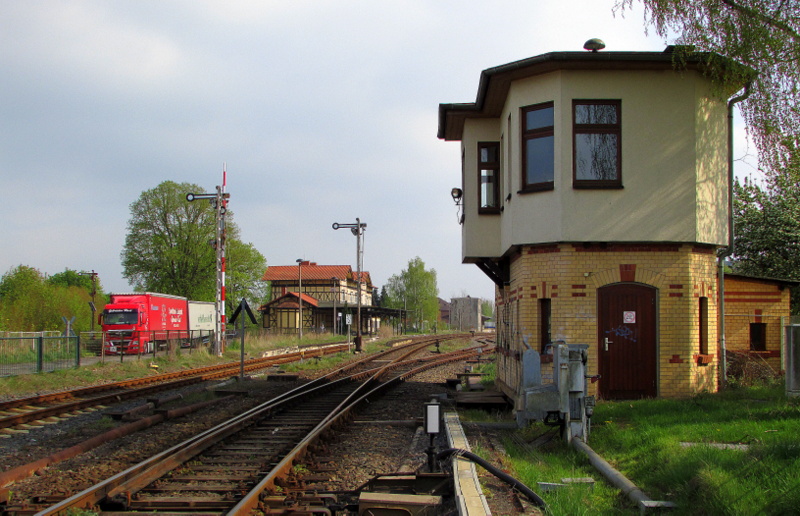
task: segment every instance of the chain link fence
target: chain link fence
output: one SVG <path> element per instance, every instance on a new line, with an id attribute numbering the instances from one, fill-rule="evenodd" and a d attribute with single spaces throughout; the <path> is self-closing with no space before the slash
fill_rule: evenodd
<path id="1" fill-rule="evenodd" d="M 57 332 L 23 333 L 9 332 L 0 337 L 0 376 L 7 376 L 47 372 L 74 367 L 80 365 L 80 354 L 79 337 L 75 336 L 68 337 L 61 335 Z M 47 333 L 57 333 L 51 336 Z"/>
<path id="2" fill-rule="evenodd" d="M 0 332 L 0 376 L 9 376 L 47 372 L 72 368 L 93 363 L 114 360 L 121 362 L 133 359 L 154 358 L 164 355 L 202 350 L 209 351 L 213 343 L 213 332 L 204 331 L 161 332 L 129 332 L 125 335 L 116 334 L 110 335 L 100 332 L 85 332 L 68 337 L 56 332 Z"/>

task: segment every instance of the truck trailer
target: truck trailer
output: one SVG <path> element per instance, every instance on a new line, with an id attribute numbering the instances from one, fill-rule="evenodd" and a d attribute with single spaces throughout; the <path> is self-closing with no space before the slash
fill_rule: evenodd
<path id="1" fill-rule="evenodd" d="M 188 346 L 193 339 L 208 339 L 214 330 L 215 303 L 191 301 L 184 297 L 150 292 L 140 293 L 115 293 L 110 295 L 110 300 L 100 315 L 100 322 L 104 335 L 105 352 L 109 354 L 128 354 L 151 353 L 156 349 L 166 347 L 167 342 L 172 340 L 180 342 L 182 346 Z"/>

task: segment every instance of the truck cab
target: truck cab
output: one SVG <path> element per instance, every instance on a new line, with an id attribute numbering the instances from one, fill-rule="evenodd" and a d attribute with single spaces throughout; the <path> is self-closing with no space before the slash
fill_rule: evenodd
<path id="1" fill-rule="evenodd" d="M 147 310 L 143 304 L 135 303 L 107 304 L 100 316 L 100 320 L 105 336 L 105 354 L 132 354 L 147 353 L 152 351 L 149 335 L 147 331 Z"/>

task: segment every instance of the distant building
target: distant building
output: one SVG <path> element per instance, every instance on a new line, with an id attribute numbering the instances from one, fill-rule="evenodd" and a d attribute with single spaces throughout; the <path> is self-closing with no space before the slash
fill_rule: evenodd
<path id="1" fill-rule="evenodd" d="M 728 351 L 741 353 L 749 357 L 764 361 L 776 372 L 783 370 L 786 366 L 782 362 L 782 353 L 784 338 L 784 327 L 789 323 L 790 305 L 790 288 L 797 285 L 798 281 L 792 281 L 753 277 L 735 274 L 725 274 L 725 305 L 726 347 Z"/>
<path id="2" fill-rule="evenodd" d="M 357 273 L 348 265 L 319 265 L 314 262 L 304 261 L 298 265 L 280 266 L 270 266 L 261 279 L 271 282 L 271 301 L 258 308 L 262 315 L 262 327 L 278 333 L 297 333 L 299 329 L 299 320 L 300 304 L 298 294 L 302 283 L 303 305 L 303 332 L 328 331 L 334 329 L 336 333 L 342 334 L 346 332 L 348 317 L 351 322 L 351 329 L 355 331 L 358 296 Z M 369 273 L 362 271 L 361 276 L 362 334 L 370 334 L 376 332 L 380 325 L 380 314 L 384 311 L 373 306 L 373 287 Z"/>
<path id="3" fill-rule="evenodd" d="M 438 298 L 439 308 L 439 321 L 448 327 L 450 324 L 450 319 L 451 307 L 450 303 L 445 300 L 441 298 Z"/>
<path id="4" fill-rule="evenodd" d="M 450 325 L 453 330 L 460 331 L 482 331 L 483 329 L 481 310 L 481 303 L 480 299 L 467 296 L 460 298 L 452 298 L 450 304 Z"/>
<path id="5" fill-rule="evenodd" d="M 261 279 L 271 282 L 271 300 L 258 308 L 262 315 L 262 327 L 276 333 L 298 333 L 301 307 L 299 292 L 302 283 L 302 305 L 303 333 L 331 331 L 341 335 L 349 331 L 356 333 L 358 297 L 357 272 L 347 265 L 319 265 L 315 262 L 303 261 L 299 265 L 270 266 Z M 403 311 L 375 306 L 374 301 L 377 297 L 377 289 L 373 286 L 369 272 L 361 271 L 361 294 L 362 334 L 376 334 L 382 322 L 390 318 L 396 321 L 401 320 Z"/>

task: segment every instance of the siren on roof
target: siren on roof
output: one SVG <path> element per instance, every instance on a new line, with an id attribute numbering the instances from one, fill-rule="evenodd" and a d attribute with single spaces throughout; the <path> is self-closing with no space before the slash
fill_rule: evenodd
<path id="1" fill-rule="evenodd" d="M 605 43 L 601 39 L 597 38 L 593 38 L 587 41 L 586 41 L 583 48 L 587 50 L 595 53 L 605 48 Z"/>

